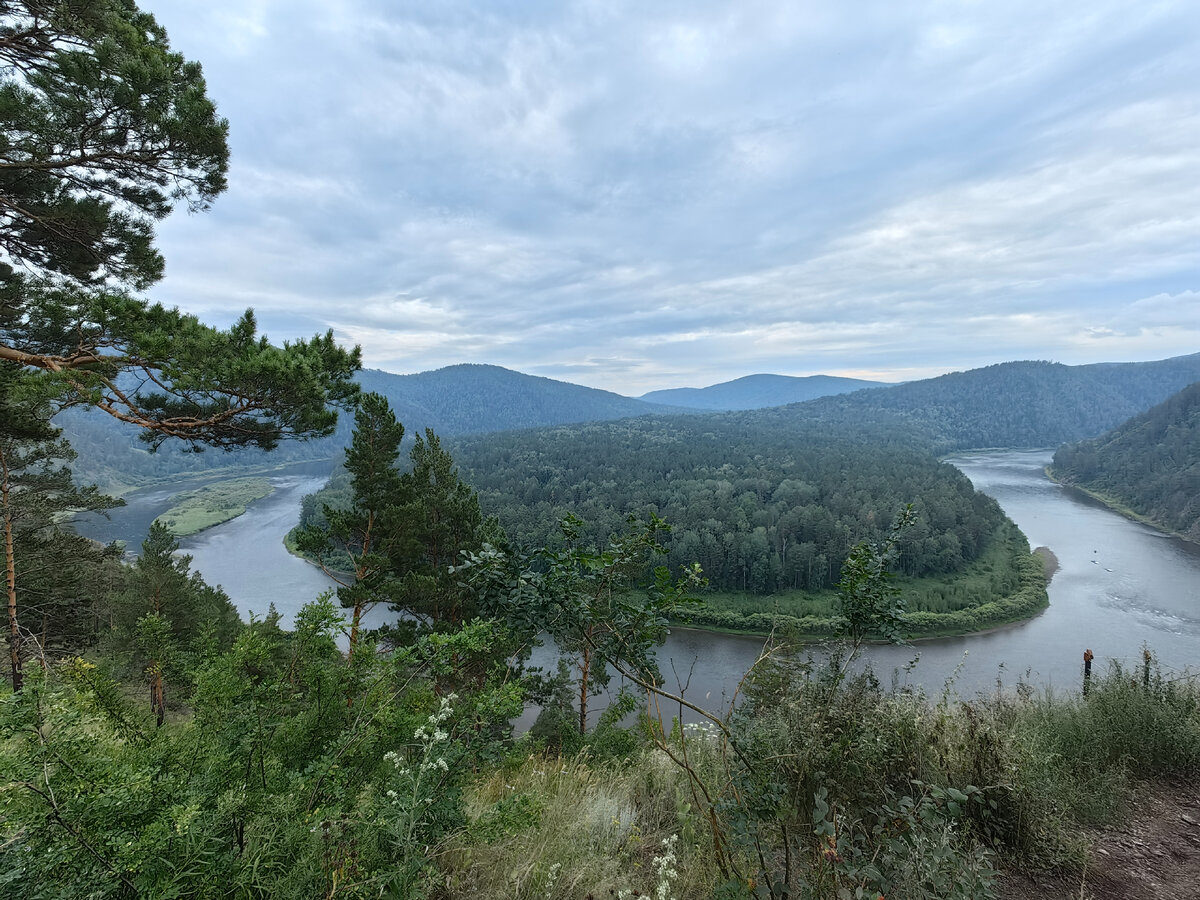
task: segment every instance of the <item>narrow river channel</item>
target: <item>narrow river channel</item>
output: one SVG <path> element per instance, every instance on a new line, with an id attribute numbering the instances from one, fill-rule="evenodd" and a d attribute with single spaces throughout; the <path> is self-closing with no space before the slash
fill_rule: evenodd
<path id="1" fill-rule="evenodd" d="M 1030 621 L 985 634 L 920 642 L 906 646 L 871 646 L 865 654 L 885 684 L 895 677 L 937 696 L 949 684 L 956 694 L 967 697 L 994 689 L 998 679 L 1010 687 L 1021 677 L 1036 685 L 1066 691 L 1079 690 L 1083 651 L 1092 648 L 1100 665 L 1113 658 L 1132 666 L 1140 664 L 1143 646 L 1148 646 L 1167 671 L 1200 666 L 1200 548 L 1127 520 L 1085 496 L 1051 482 L 1043 473 L 1051 451 L 994 451 L 949 459 L 982 491 L 995 497 L 1028 537 L 1032 546 L 1049 546 L 1061 566 L 1049 586 L 1050 609 Z M 332 584 L 320 571 L 287 553 L 281 539 L 297 519 L 300 499 L 323 483 L 329 463 L 302 469 L 286 469 L 270 476 L 276 492 L 251 506 L 243 516 L 182 542 L 206 581 L 223 586 L 244 615 L 263 616 L 272 602 L 288 624 L 297 610 Z M 731 693 L 763 645 L 760 638 L 675 629 L 660 653 L 661 667 L 669 683 L 690 676 L 687 698 L 714 709 Z M 167 491 L 145 491 L 132 496 L 126 509 L 114 511 L 112 522 L 85 530 L 102 539 L 123 538 L 136 547 L 151 520 L 170 503 Z M 387 616 L 382 610 L 374 612 L 375 625 Z"/>

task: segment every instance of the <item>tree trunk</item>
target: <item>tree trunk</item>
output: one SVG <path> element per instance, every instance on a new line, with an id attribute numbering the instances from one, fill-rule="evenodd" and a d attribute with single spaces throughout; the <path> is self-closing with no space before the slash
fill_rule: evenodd
<path id="1" fill-rule="evenodd" d="M 591 654 L 591 646 L 585 642 L 582 653 L 580 688 L 579 730 L 581 736 L 586 735 L 590 668 Z"/>
<path id="2" fill-rule="evenodd" d="M 151 678 L 150 688 L 151 698 L 151 707 L 155 715 L 157 727 L 161 727 L 165 720 L 165 706 L 163 681 L 161 665 L 156 661 L 151 663 L 149 670 Z"/>
<path id="3" fill-rule="evenodd" d="M 20 653 L 20 634 L 17 617 L 15 561 L 13 541 L 13 526 L 10 505 L 10 489 L 8 464 L 0 452 L 0 507 L 3 511 L 3 522 L 10 652 L 13 692 L 22 690 L 23 676 Z"/>
<path id="4" fill-rule="evenodd" d="M 352 625 L 349 637 L 348 659 L 352 661 L 355 650 L 359 633 L 361 616 L 363 609 L 363 605 L 361 601 L 355 603 L 353 608 Z"/>

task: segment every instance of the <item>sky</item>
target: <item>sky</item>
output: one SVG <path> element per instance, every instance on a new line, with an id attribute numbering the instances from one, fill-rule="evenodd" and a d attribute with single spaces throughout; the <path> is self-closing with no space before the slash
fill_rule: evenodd
<path id="1" fill-rule="evenodd" d="M 168 275 L 149 295 L 224 327 L 250 306 L 273 342 L 332 330 L 340 341 L 362 345 L 365 365 L 404 374 L 465 362 L 488 363 L 635 396 L 654 389 L 707 385 L 754 373 L 831 374 L 898 382 L 1020 358 L 1082 363 L 1157 359 L 1200 351 L 1200 6 L 1194 1 L 919 2 L 819 0 L 711 2 L 282 0 L 142 0 L 168 31 L 173 48 L 201 63 L 219 112 L 230 121 L 230 187 L 205 214 L 175 213 L 159 226 Z"/>

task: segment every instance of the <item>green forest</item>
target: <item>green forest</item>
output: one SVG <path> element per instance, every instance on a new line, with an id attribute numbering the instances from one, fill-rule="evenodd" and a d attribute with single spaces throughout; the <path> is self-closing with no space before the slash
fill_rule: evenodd
<path id="1" fill-rule="evenodd" d="M 260 336 L 251 310 L 222 330 L 142 296 L 164 274 L 155 229 L 168 214 L 206 209 L 228 186 L 229 139 L 198 64 L 173 51 L 163 28 L 130 0 L 22 0 L 0 4 L 0 510 L 3 530 L 8 674 L 0 693 L 0 898 L 540 898 L 989 898 L 1006 868 L 1080 871 L 1088 856 L 1081 828 L 1119 817 L 1133 778 L 1192 778 L 1200 768 L 1200 690 L 1191 679 L 1163 678 L 1152 661 L 1089 678 L 1084 695 L 1040 693 L 1027 683 L 964 703 L 882 684 L 860 658 L 868 640 L 900 640 L 912 630 L 969 629 L 1030 614 L 1046 602 L 1042 567 L 1000 508 L 933 455 L 934 446 L 995 436 L 956 409 L 907 415 L 942 430 L 860 426 L 865 414 L 824 406 L 856 419 L 818 437 L 799 410 L 620 422 L 449 443 L 403 418 L 385 395 L 360 386 L 361 354 L 324 334 L 279 346 Z M 112 510 L 121 502 L 73 480 L 72 467 L 141 478 L 114 444 L 70 443 L 57 423 L 83 412 L 144 446 L 267 460 L 289 441 L 337 441 L 345 461 L 331 491 L 308 501 L 293 545 L 330 572 L 338 587 L 304 604 L 286 629 L 278 611 L 244 622 L 226 593 L 204 582 L 164 520 L 152 524 L 135 560 L 72 532 L 73 515 Z M 667 689 L 655 655 L 673 621 L 710 615 L 709 625 L 757 627 L 769 601 L 775 631 L 727 709 L 712 710 Z M 1118 373 L 1100 405 L 1118 402 L 1137 381 L 1152 395 L 1194 363 L 1189 358 Z M 391 628 L 367 629 L 362 614 L 380 605 L 402 613 Z M 559 652 L 549 671 L 529 664 L 534 647 L 549 640 Z M 211 505 L 226 510 L 263 487 L 252 482 Z M 829 638 L 817 654 L 795 637 L 807 628 Z"/>
<path id="2" fill-rule="evenodd" d="M 1055 454 L 1051 474 L 1065 483 L 1083 488 L 1120 509 L 1193 541 L 1200 540 L 1200 382 L 1196 382 L 1144 413 L 1137 415 L 1101 437 L 1060 447 Z"/>
<path id="3" fill-rule="evenodd" d="M 478 490 L 482 513 L 495 516 L 511 542 L 521 546 L 552 546 L 558 537 L 558 523 L 571 514 L 586 522 L 586 539 L 597 545 L 619 531 L 628 517 L 661 516 L 672 527 L 665 562 L 673 572 L 698 563 L 709 584 L 704 606 L 690 612 L 688 620 L 708 626 L 765 632 L 782 622 L 811 634 L 827 636 L 837 631 L 831 600 L 844 560 L 857 542 L 881 540 L 900 509 L 911 500 L 917 519 L 900 539 L 895 567 L 907 587 L 911 609 L 927 614 L 912 619 L 914 632 L 967 631 L 1031 615 L 1046 606 L 1044 579 L 1024 540 L 990 497 L 976 492 L 959 470 L 940 462 L 902 430 L 844 429 L 835 436 L 799 435 L 785 423 L 759 420 L 737 425 L 707 418 L 681 417 L 664 420 L 652 418 L 458 440 L 453 449 L 466 481 Z M 300 525 L 323 522 L 323 507 L 346 507 L 350 499 L 349 474 L 342 469 L 326 489 L 304 500 Z M 969 577 L 971 569 L 986 570 L 987 577 Z"/>

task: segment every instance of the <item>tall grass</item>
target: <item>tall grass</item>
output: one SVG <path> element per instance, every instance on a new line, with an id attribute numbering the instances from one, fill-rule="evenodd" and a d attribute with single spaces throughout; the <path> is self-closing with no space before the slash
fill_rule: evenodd
<path id="1" fill-rule="evenodd" d="M 665 885 L 665 896 L 679 899 L 711 897 L 714 875 L 710 856 L 705 851 L 682 773 L 661 753 L 650 748 L 623 760 L 594 759 L 587 750 L 570 757 L 537 753 L 517 756 L 501 768 L 480 777 L 466 795 L 466 812 L 472 823 L 445 858 L 447 896 L 526 900 L 545 900 L 653 896 Z M 670 855 L 675 878 L 663 879 L 661 862 Z"/>
<path id="2" fill-rule="evenodd" d="M 789 897 L 987 898 L 997 866 L 1044 867 L 1081 865 L 1086 853 L 1082 826 L 1116 821 L 1123 815 L 1134 780 L 1200 774 L 1200 690 L 1195 679 L 1129 672 L 1115 665 L 1094 680 L 1087 696 L 1039 692 L 1022 683 L 969 703 L 930 698 L 916 691 L 884 689 L 869 671 L 856 673 L 837 653 L 820 662 L 787 653 L 765 665 L 749 687 L 748 700 L 721 730 L 642 722 L 643 745 L 622 759 L 549 755 L 525 749 L 502 767 L 477 778 L 466 795 L 470 826 L 443 860 L 448 896 L 525 898 L 692 897 Z M 660 887 L 667 846 L 671 846 L 673 880 Z"/>

